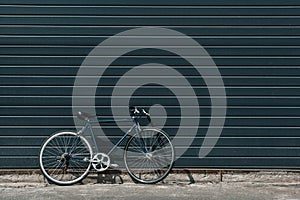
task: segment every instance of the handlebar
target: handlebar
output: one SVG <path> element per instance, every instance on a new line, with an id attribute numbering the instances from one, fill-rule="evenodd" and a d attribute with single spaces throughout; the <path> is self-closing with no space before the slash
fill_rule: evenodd
<path id="1" fill-rule="evenodd" d="M 142 108 L 137 107 L 133 106 L 129 106 L 129 112 L 131 117 L 134 118 L 134 119 L 143 117 L 147 117 L 147 119 L 149 122 L 150 124 L 151 122 L 151 118 L 149 113 L 147 112 Z"/>

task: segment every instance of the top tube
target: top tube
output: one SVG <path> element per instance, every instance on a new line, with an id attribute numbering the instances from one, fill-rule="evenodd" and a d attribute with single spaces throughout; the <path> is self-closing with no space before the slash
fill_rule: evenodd
<path id="1" fill-rule="evenodd" d="M 90 120 L 87 122 L 92 124 L 95 123 L 105 123 L 120 122 L 132 122 L 132 119 L 125 118 L 127 119 L 104 119 L 94 120 Z"/>

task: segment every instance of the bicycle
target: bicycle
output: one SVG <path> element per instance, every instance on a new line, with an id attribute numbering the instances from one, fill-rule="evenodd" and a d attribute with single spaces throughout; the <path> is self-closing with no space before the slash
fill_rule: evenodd
<path id="1" fill-rule="evenodd" d="M 78 112 L 77 117 L 86 123 L 78 132 L 62 131 L 55 133 L 45 141 L 41 148 L 39 156 L 39 162 L 42 173 L 48 181 L 58 185 L 71 185 L 82 181 L 88 174 L 92 166 L 97 172 L 102 172 L 111 167 L 110 154 L 130 135 L 125 146 L 123 158 L 127 172 L 134 182 L 148 184 L 153 184 L 161 181 L 167 177 L 173 166 L 175 157 L 174 148 L 167 133 L 155 127 L 144 127 L 139 124 L 138 119 L 145 117 L 151 122 L 150 115 L 144 109 L 135 107 L 129 107 L 130 118 L 126 119 L 118 119 L 100 120 L 95 116 L 82 112 Z M 132 126 L 114 146 L 110 150 L 108 153 L 101 153 L 96 143 L 96 138 L 91 124 L 105 122 L 115 122 L 117 121 L 125 121 L 132 122 Z M 83 135 L 86 130 L 90 130 L 90 134 L 92 142 L 95 147 L 95 154 L 87 139 Z"/>

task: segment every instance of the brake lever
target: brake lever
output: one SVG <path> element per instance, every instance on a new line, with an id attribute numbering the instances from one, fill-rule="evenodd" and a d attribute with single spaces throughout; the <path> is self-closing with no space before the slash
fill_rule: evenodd
<path id="1" fill-rule="evenodd" d="M 140 112 L 135 106 L 134 114 L 140 114 Z"/>
<path id="2" fill-rule="evenodd" d="M 148 120 L 151 125 L 152 127 L 153 125 L 151 119 L 150 114 L 143 109 L 142 110 L 143 114 L 145 114 Z"/>

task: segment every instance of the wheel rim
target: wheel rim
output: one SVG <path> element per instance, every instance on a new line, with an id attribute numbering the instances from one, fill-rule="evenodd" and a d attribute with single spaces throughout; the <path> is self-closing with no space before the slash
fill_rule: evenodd
<path id="1" fill-rule="evenodd" d="M 125 157 L 125 164 L 128 171 L 132 178 L 140 182 L 145 183 L 155 183 L 160 181 L 166 177 L 171 169 L 173 165 L 174 159 L 174 150 L 171 142 L 168 136 L 164 132 L 153 129 L 146 129 L 141 132 L 141 138 L 139 138 L 135 135 L 129 140 L 126 146 Z"/>
<path id="2" fill-rule="evenodd" d="M 86 176 L 89 170 L 91 164 L 90 162 L 92 155 L 92 151 L 90 146 L 86 140 L 82 137 L 77 136 L 76 133 L 68 132 L 61 132 L 63 133 L 56 134 L 51 137 L 46 141 L 41 150 L 40 157 L 40 163 L 41 169 L 43 173 L 47 178 L 55 183 L 64 185 L 76 183 Z"/>

